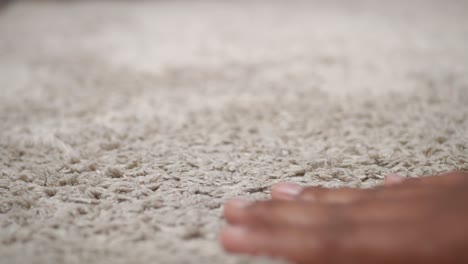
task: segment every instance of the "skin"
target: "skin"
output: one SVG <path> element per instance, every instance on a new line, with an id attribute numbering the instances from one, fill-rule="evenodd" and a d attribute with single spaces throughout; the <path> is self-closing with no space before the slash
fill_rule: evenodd
<path id="1" fill-rule="evenodd" d="M 220 241 L 226 252 L 277 257 L 297 263 L 461 263 L 468 263 L 468 172 L 456 171 L 431 177 L 407 178 L 396 175 L 386 176 L 384 185 L 371 189 L 355 189 L 351 188 L 331 189 L 316 187 L 304 187 L 290 183 L 280 183 L 273 186 L 271 200 L 254 202 L 238 199 L 230 200 L 225 204 L 224 213 L 228 226 L 220 233 Z"/>

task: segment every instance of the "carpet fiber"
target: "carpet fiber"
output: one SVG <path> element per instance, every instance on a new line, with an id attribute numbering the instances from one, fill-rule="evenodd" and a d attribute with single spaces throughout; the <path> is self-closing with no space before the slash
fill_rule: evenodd
<path id="1" fill-rule="evenodd" d="M 393 172 L 412 177 L 459 169 L 468 169 L 468 6 L 465 1 L 334 1 L 17 1 L 1 7 L 0 15 L 0 263 L 272 263 L 276 261 L 226 255 L 217 243 L 217 233 L 223 224 L 222 203 L 231 197 L 266 198 L 272 183 L 283 181 L 297 182 L 306 185 L 369 187 L 380 184 L 384 175 Z"/>

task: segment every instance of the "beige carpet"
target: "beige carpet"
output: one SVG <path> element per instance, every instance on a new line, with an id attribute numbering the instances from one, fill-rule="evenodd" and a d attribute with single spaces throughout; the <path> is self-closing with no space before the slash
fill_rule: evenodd
<path id="1" fill-rule="evenodd" d="M 379 184 L 386 173 L 394 172 L 409 176 L 425 175 L 455 169 L 468 169 L 468 4 L 464 1 L 402 1 L 205 1 L 97 1 L 14 2 L 0 10 L 0 263 L 272 263 L 271 260 L 229 256 L 217 244 L 217 232 L 223 224 L 222 205 L 228 198 L 240 196 L 256 199 L 267 197 L 269 185 L 282 180 L 314 185 L 368 187 Z"/>

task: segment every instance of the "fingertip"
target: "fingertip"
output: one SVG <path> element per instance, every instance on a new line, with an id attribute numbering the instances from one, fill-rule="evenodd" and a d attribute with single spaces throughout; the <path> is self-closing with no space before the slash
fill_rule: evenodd
<path id="1" fill-rule="evenodd" d="M 244 199 L 238 198 L 234 198 L 229 200 L 225 203 L 225 208 L 232 208 L 241 209 L 246 207 L 250 205 L 252 202 L 249 201 Z"/>
<path id="2" fill-rule="evenodd" d="M 240 226 L 227 226 L 220 232 L 219 236 L 219 240 L 221 244 L 226 251 L 234 253 L 238 253 L 243 252 L 246 247 L 246 243 L 249 241 L 246 238 L 247 233 L 247 229 Z"/>
<path id="3" fill-rule="evenodd" d="M 405 181 L 406 178 L 405 177 L 398 174 L 388 174 L 390 175 L 386 175 L 384 179 L 384 185 L 389 186 L 401 183 L 401 182 Z"/>
<path id="4" fill-rule="evenodd" d="M 243 210 L 247 207 L 253 203 L 251 202 L 243 199 L 237 198 L 229 200 L 225 203 L 224 208 L 224 216 L 226 220 L 230 223 L 237 223 L 241 221 L 242 215 Z"/>

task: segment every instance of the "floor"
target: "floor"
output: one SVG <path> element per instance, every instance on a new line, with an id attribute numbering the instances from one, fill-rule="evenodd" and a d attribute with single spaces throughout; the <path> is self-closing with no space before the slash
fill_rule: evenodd
<path id="1" fill-rule="evenodd" d="M 468 4 L 463 1 L 379 1 L 375 0 L 337 1 L 37 1 L 12 1 L 0 11 L 0 263 L 283 263 L 277 260 L 227 255 L 217 243 L 217 233 L 223 225 L 222 206 L 227 199 L 240 196 L 250 199 L 266 199 L 273 183 L 284 181 L 332 187 L 346 186 L 366 188 L 380 184 L 385 173 L 399 173 L 411 178 L 456 169 L 468 169 L 468 23 Z"/>

